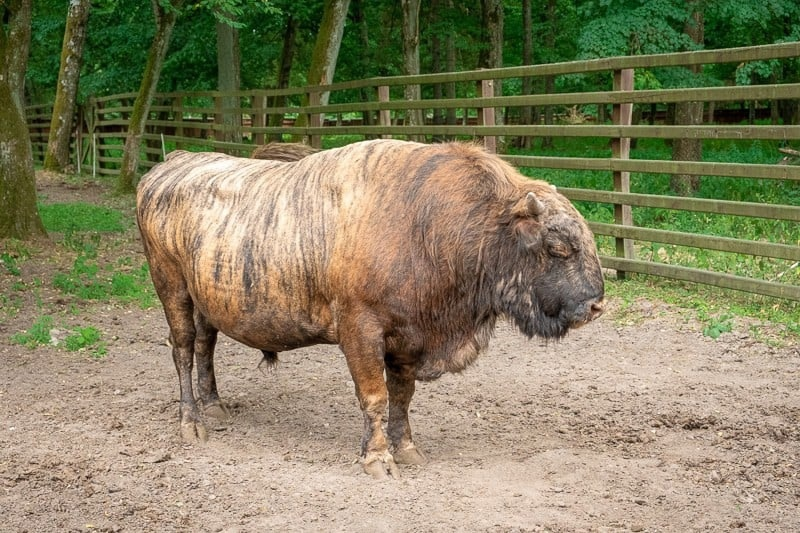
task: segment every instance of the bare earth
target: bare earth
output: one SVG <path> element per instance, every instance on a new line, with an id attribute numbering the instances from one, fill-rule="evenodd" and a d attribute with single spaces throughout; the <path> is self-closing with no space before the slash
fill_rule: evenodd
<path id="1" fill-rule="evenodd" d="M 800 531 L 800 346 L 791 340 L 776 349 L 758 341 L 739 323 L 716 341 L 702 335 L 698 324 L 657 301 L 643 301 L 624 313 L 613 300 L 606 315 L 557 344 L 526 340 L 505 324 L 500 327 L 489 352 L 469 371 L 419 385 L 411 410 L 415 439 L 430 461 L 424 467 L 402 467 L 402 479 L 378 482 L 362 473 L 357 454 L 363 422 L 343 357 L 335 346 L 320 346 L 281 354 L 281 362 L 272 374 L 257 369 L 261 354 L 221 336 L 216 371 L 222 396 L 232 405 L 233 417 L 225 424 L 209 421 L 213 430 L 206 446 L 184 445 L 178 435 L 178 381 L 165 340 L 167 329 L 161 310 L 106 304 L 83 307 L 78 315 L 64 312 L 72 301 L 43 284 L 40 305 L 32 295 L 19 313 L 0 313 L 0 531 L 208 531 L 213 532 L 324 531 L 382 532 L 431 531 L 521 532 L 526 531 Z M 104 359 L 51 347 L 32 350 L 10 343 L 10 335 L 28 328 L 39 315 L 54 308 L 63 322 L 97 326 L 109 346 Z M 70 269 L 72 257 L 59 258 L 52 248 L 22 263 L 22 278 L 0 272 L 0 291 L 9 296 L 13 282 L 48 278 L 54 271 Z M 69 189 L 57 180 L 43 179 L 39 189 L 51 202 L 103 196 L 98 189 Z M 110 253 L 142 259 L 133 229 L 124 244 L 109 246 Z"/>

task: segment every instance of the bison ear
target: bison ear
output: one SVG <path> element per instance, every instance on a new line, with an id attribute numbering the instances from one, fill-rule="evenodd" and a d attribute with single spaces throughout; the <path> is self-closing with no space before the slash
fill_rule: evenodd
<path id="1" fill-rule="evenodd" d="M 544 205 L 533 192 L 528 192 L 525 197 L 519 200 L 512 209 L 512 213 L 516 216 L 523 217 L 535 217 L 540 215 L 546 210 Z"/>
<path id="2" fill-rule="evenodd" d="M 542 238 L 542 226 L 538 217 L 546 211 L 544 205 L 533 192 L 528 192 L 525 196 L 516 203 L 512 209 L 512 213 L 515 217 L 514 228 L 515 232 L 520 243 L 526 248 L 534 248 L 539 246 Z"/>

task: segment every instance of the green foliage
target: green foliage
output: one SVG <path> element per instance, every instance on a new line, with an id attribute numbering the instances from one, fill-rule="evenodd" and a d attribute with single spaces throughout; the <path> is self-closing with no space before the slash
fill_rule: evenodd
<path id="1" fill-rule="evenodd" d="M 219 21 L 237 26 L 240 38 L 242 89 L 275 87 L 276 65 L 282 51 L 284 33 L 290 21 L 297 26 L 291 85 L 305 85 L 312 48 L 322 14 L 323 0 L 296 2 L 288 0 L 199 0 L 182 4 L 159 82 L 159 91 L 214 90 L 217 84 L 215 24 Z M 534 63 L 543 63 L 617 55 L 670 52 L 697 48 L 684 33 L 688 12 L 686 0 L 593 0 L 581 2 L 555 0 L 533 5 Z M 152 5 L 136 0 L 101 0 L 92 4 L 80 84 L 81 98 L 137 91 L 155 28 Z M 402 74 L 402 11 L 398 2 L 382 1 L 352 3 L 335 74 L 337 81 Z M 794 0 L 724 0 L 703 3 L 706 49 L 770 43 L 800 39 L 800 4 Z M 420 56 L 423 73 L 433 71 L 435 48 L 451 36 L 455 46 L 455 70 L 475 69 L 485 44 L 478 0 L 451 3 L 422 3 L 421 12 Z M 35 2 L 27 83 L 31 103 L 53 101 L 66 14 L 63 2 Z M 701 75 L 704 84 L 717 85 L 756 79 L 795 80 L 800 72 L 797 59 L 748 64 L 711 66 Z M 523 35 L 521 2 L 504 2 L 504 63 L 509 66 L 521 64 Z M 690 74 L 684 69 L 655 69 L 645 81 L 637 71 L 637 88 L 684 86 Z M 558 89 L 601 90 L 610 82 L 604 75 L 558 77 Z M 512 81 L 504 93 L 517 94 L 520 83 Z M 346 98 L 364 98 L 359 90 Z M 472 84 L 457 88 L 461 94 Z"/>
<path id="2" fill-rule="evenodd" d="M 625 55 L 648 54 L 690 50 L 697 47 L 683 31 L 683 27 L 688 16 L 684 0 L 652 0 L 645 2 L 634 0 L 605 0 L 596 2 L 582 2 L 578 12 L 586 22 L 578 38 L 579 58 L 592 58 Z"/>
<path id="3" fill-rule="evenodd" d="M 732 320 L 733 316 L 730 314 L 726 313 L 716 316 L 708 316 L 704 313 L 698 313 L 698 316 L 706 325 L 703 330 L 703 335 L 716 339 L 723 333 L 731 332 L 733 328 Z"/>

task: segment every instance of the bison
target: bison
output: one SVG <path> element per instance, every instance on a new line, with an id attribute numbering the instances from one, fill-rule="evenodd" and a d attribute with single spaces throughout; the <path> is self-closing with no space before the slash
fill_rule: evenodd
<path id="1" fill-rule="evenodd" d="M 498 157 L 466 142 L 430 145 L 394 140 L 374 140 L 316 153 L 293 162 L 244 159 L 213 153 L 174 152 L 142 178 L 137 191 L 137 219 L 151 275 L 169 326 L 180 389 L 180 433 L 185 440 L 207 440 L 198 400 L 206 415 L 227 416 L 215 383 L 213 356 L 218 331 L 263 352 L 266 361 L 275 362 L 279 352 L 320 343 L 338 344 L 346 359 L 365 420 L 360 454 L 364 470 L 375 477 L 399 476 L 397 463 L 420 464 L 426 460 L 413 442 L 408 413 L 417 380 L 432 380 L 447 372 L 461 372 L 485 350 L 498 318 L 508 318 L 524 335 L 555 339 L 603 314 L 604 283 L 592 232 L 570 202 L 546 182 L 527 179 Z M 197 402 L 192 391 L 193 357 L 197 361 Z M 387 429 L 382 427 L 388 406 Z"/>

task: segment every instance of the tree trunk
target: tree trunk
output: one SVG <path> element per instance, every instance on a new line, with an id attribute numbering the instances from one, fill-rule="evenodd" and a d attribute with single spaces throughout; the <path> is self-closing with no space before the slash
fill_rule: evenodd
<path id="1" fill-rule="evenodd" d="M 483 40 L 488 45 L 481 49 L 479 57 L 479 68 L 498 68 L 503 66 L 503 31 L 504 17 L 503 2 L 499 0 L 481 0 Z M 493 94 L 483 96 L 502 96 L 502 80 L 496 79 L 493 84 Z M 494 125 L 502 125 L 504 121 L 504 114 L 501 109 L 495 109 Z M 500 153 L 504 152 L 505 137 L 496 137 L 496 151 Z"/>
<path id="2" fill-rule="evenodd" d="M 321 85 L 328 85 L 332 83 L 334 75 L 350 0 L 324 0 L 324 12 L 312 55 L 307 81 L 308 86 Z M 307 115 L 299 114 L 294 125 L 304 128 L 307 124 Z M 327 105 L 329 97 L 329 92 L 322 92 L 320 96 L 320 105 Z M 292 138 L 293 142 L 301 142 L 303 136 L 294 135 Z M 303 105 L 308 105 L 308 98 L 303 98 Z"/>
<path id="3" fill-rule="evenodd" d="M 522 7 L 523 29 L 523 54 L 522 61 L 523 65 L 533 65 L 533 42 L 532 13 L 531 0 L 522 0 Z M 533 110 L 532 106 L 524 106 L 521 110 L 520 123 L 524 125 L 531 125 L 533 122 Z M 533 93 L 533 79 L 525 76 L 522 80 L 522 95 L 529 95 Z M 531 138 L 527 136 L 517 138 L 516 147 L 528 150 L 531 148 Z"/>
<path id="4" fill-rule="evenodd" d="M 689 10 L 689 17 L 685 26 L 684 31 L 695 43 L 704 44 L 704 20 L 702 8 L 702 0 L 686 0 L 686 4 Z M 702 139 L 674 139 L 672 157 L 673 161 L 702 161 Z M 679 125 L 698 125 L 703 123 L 703 102 L 678 102 L 675 107 L 675 122 Z M 700 176 L 684 174 L 673 174 L 670 180 L 670 185 L 673 192 L 681 196 L 689 196 L 698 190 L 700 185 Z M 698 74 L 702 71 L 702 65 L 695 65 L 690 67 L 693 73 Z"/>
<path id="5" fill-rule="evenodd" d="M 443 64 L 442 57 L 443 51 L 441 35 L 437 32 L 433 32 L 430 39 L 430 52 L 431 58 L 430 73 L 439 73 L 443 72 Z M 435 27 L 439 27 L 439 16 L 442 9 L 441 0 L 432 0 L 430 6 L 431 25 Z M 432 124 L 436 126 L 443 125 L 445 121 L 444 109 L 433 109 L 432 116 Z M 433 88 L 433 96 L 434 100 L 440 100 L 444 98 L 444 88 L 443 84 L 435 84 Z M 445 140 L 443 135 L 434 135 L 431 142 L 442 142 Z"/>
<path id="6" fill-rule="evenodd" d="M 47 235 L 38 212 L 36 200 L 35 176 L 30 138 L 24 114 L 22 84 L 24 79 L 30 40 L 31 14 L 31 0 L 9 0 L 0 5 L 0 82 L 0 136 L 0 206 L 0 238 L 25 239 Z M 8 30 L 4 27 L 7 20 Z"/>
<path id="7" fill-rule="evenodd" d="M 55 99 L 53 106 L 51 122 L 47 148 L 44 161 L 44 169 L 53 171 L 63 172 L 69 164 L 70 149 L 70 143 L 81 68 L 83 48 L 86 39 L 87 25 L 91 4 L 91 0 L 70 0 L 62 48 L 59 75 Z"/>
<path id="8" fill-rule="evenodd" d="M 456 53 L 454 31 L 448 31 L 445 42 L 446 54 L 446 71 L 453 72 L 456 70 Z M 445 90 L 445 97 L 449 99 L 455 99 L 457 94 L 455 82 L 446 83 Z M 455 108 L 449 108 L 446 112 L 446 125 L 456 125 L 457 121 L 457 114 Z M 453 0 L 448 0 L 448 8 L 453 9 Z M 455 139 L 455 136 L 449 136 L 449 140 Z"/>
<path id="9" fill-rule="evenodd" d="M 289 14 L 284 31 L 283 40 L 283 45 L 278 63 L 277 80 L 277 88 L 282 89 L 288 87 L 290 80 L 291 71 L 296 45 L 296 37 L 299 26 L 299 20 Z M 269 127 L 279 127 L 283 125 L 284 113 L 275 113 L 269 115 Z M 286 102 L 286 97 L 282 95 L 269 98 L 268 107 L 284 107 Z M 269 140 L 273 142 L 278 142 L 282 141 L 282 134 L 269 134 Z"/>
<path id="10" fill-rule="evenodd" d="M 162 7 L 158 0 L 152 0 L 156 23 L 156 32 L 152 41 L 140 88 L 133 106 L 130 118 L 128 132 L 126 138 L 120 172 L 117 183 L 117 193 L 129 193 L 135 190 L 140 153 L 141 140 L 144 132 L 153 96 L 156 90 L 160 74 L 169 44 L 171 36 L 182 0 L 173 0 L 169 9 Z"/>
<path id="11" fill-rule="evenodd" d="M 22 110 L 25 106 L 25 76 L 27 71 L 31 34 L 32 1 L 28 0 L 10 0 L 0 2 L 0 24 L 8 23 L 8 35 L 3 35 L 4 43 L 7 47 L 3 51 L 2 60 L 4 65 L 0 65 L 0 70 L 7 78 L 12 91 L 12 97 Z M 4 31 L 1 27 L 0 32 Z"/>
<path id="12" fill-rule="evenodd" d="M 548 30 L 545 37 L 545 46 L 552 54 L 555 48 L 557 19 L 556 18 L 556 0 L 547 0 L 546 17 Z M 544 90 L 546 94 L 550 94 L 554 92 L 555 82 L 554 76 L 546 76 L 544 79 Z M 552 106 L 545 106 L 544 111 L 544 121 L 545 125 L 553 125 L 554 119 Z M 542 138 L 542 148 L 553 148 L 553 141 L 552 137 L 546 136 Z"/>
<path id="13" fill-rule="evenodd" d="M 216 21 L 218 80 L 218 90 L 222 92 L 236 91 L 240 90 L 240 67 L 239 34 L 236 28 L 225 22 Z M 242 142 L 241 129 L 242 124 L 240 106 L 240 98 L 235 96 L 222 96 L 221 101 L 223 110 L 222 115 L 222 130 L 218 140 L 225 142 Z"/>
<path id="14" fill-rule="evenodd" d="M 361 46 L 360 55 L 358 65 L 359 69 L 358 76 L 360 78 L 365 79 L 370 77 L 370 67 L 373 54 L 370 53 L 371 48 L 369 40 L 369 23 L 364 8 L 365 0 L 352 0 L 352 10 L 351 15 L 354 23 L 358 31 L 358 39 Z M 374 89 L 363 87 L 359 89 L 359 97 L 361 102 L 368 102 L 375 99 Z M 361 112 L 363 126 L 371 126 L 375 124 L 375 117 L 374 112 L 365 110 Z M 376 135 L 370 134 L 365 136 L 366 139 L 378 138 Z"/>
<path id="15" fill-rule="evenodd" d="M 404 75 L 415 75 L 420 73 L 419 42 L 419 22 L 420 0 L 401 0 L 403 15 L 403 41 Z M 406 125 L 413 126 L 424 124 L 423 113 L 421 109 L 406 110 Z M 406 85 L 404 89 L 404 98 L 408 101 L 421 101 L 421 89 L 419 85 Z M 411 134 L 410 139 L 420 141 L 424 141 L 424 136 Z"/>

